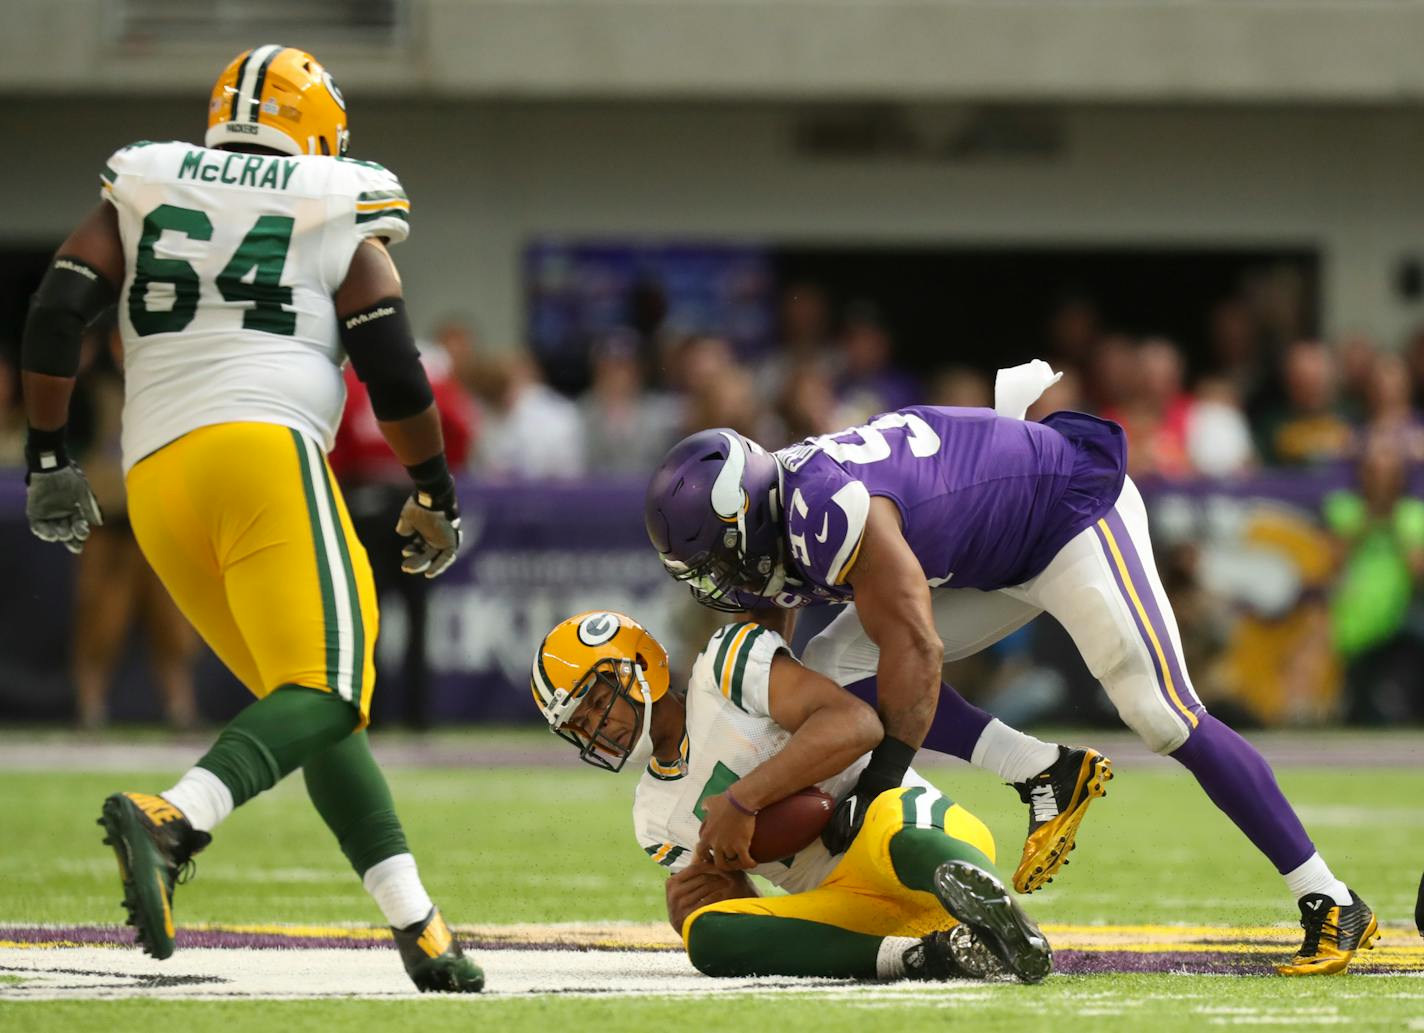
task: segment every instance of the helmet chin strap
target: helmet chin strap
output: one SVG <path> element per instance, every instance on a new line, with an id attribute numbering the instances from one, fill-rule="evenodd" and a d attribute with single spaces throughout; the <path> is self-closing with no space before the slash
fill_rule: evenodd
<path id="1" fill-rule="evenodd" d="M 653 698 L 651 690 L 644 677 L 640 666 L 634 661 L 633 666 L 643 704 L 642 725 L 637 742 L 630 751 L 625 766 L 631 765 L 636 769 L 642 769 L 652 758 L 654 748 L 651 732 Z"/>

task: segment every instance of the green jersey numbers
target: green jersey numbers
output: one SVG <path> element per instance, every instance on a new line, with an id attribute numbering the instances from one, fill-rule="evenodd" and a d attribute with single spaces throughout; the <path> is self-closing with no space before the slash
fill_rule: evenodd
<path id="1" fill-rule="evenodd" d="M 704 786 L 693 807 L 693 813 L 700 822 L 706 818 L 704 802 L 708 797 L 724 793 L 741 777 L 720 761 L 715 764 L 713 772 Z"/>
<path id="2" fill-rule="evenodd" d="M 158 258 L 155 253 L 155 245 L 163 233 L 170 230 L 198 241 L 211 240 L 213 227 L 209 218 L 203 211 L 165 204 L 155 209 L 144 219 L 142 233 L 138 245 L 134 279 L 128 296 L 128 310 L 131 323 L 140 336 L 181 331 L 193 320 L 198 305 L 200 282 L 196 270 L 186 260 Z M 170 287 L 172 299 L 168 308 L 150 309 L 148 297 L 150 289 L 154 284 Z"/>
<path id="3" fill-rule="evenodd" d="M 164 203 L 144 217 L 136 256 L 134 276 L 127 300 L 130 321 L 139 336 L 184 331 L 197 313 L 201 279 L 191 263 L 181 258 L 158 258 L 154 248 L 165 231 L 180 234 L 194 241 L 210 241 L 214 230 L 207 212 Z M 225 301 L 250 303 L 242 315 L 242 328 L 286 336 L 295 334 L 296 314 L 291 306 L 293 289 L 281 283 L 291 241 L 294 220 L 291 216 L 261 215 L 244 238 L 214 283 Z M 167 306 L 160 304 L 165 293 L 171 300 Z"/>
<path id="4" fill-rule="evenodd" d="M 215 281 L 224 299 L 230 302 L 249 301 L 254 304 L 243 315 L 242 327 L 291 337 L 295 331 L 296 313 L 287 307 L 292 303 L 292 288 L 280 283 L 290 245 L 294 219 L 288 216 L 262 215 L 244 239 L 228 264 Z"/>

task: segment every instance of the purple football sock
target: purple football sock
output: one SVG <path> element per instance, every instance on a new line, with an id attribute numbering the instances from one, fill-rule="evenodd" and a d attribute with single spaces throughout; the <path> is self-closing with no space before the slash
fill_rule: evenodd
<path id="1" fill-rule="evenodd" d="M 967 701 L 947 683 L 942 682 L 935 716 L 922 747 L 971 762 L 973 751 L 983 731 L 992 719 L 991 715 Z M 877 704 L 877 683 L 875 678 L 866 678 L 847 686 L 847 690 L 872 706 Z"/>
<path id="2" fill-rule="evenodd" d="M 1279 786 L 1268 763 L 1254 747 L 1232 729 L 1203 711 L 1199 723 L 1186 742 L 1170 755 L 1194 775 L 1212 802 L 1234 822 L 1254 845 L 1284 874 L 1298 867 L 1315 853 L 1315 847 Z"/>

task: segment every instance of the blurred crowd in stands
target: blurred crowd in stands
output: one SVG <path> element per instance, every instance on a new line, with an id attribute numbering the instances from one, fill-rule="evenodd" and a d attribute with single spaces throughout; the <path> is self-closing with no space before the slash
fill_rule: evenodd
<path id="1" fill-rule="evenodd" d="M 1424 328 L 1408 341 L 1382 343 L 1358 334 L 1325 341 L 1306 334 L 1296 306 L 1268 288 L 1227 297 L 1204 315 L 1202 335 L 1189 351 L 1164 336 L 1124 332 L 1105 323 L 1091 297 L 1063 296 L 1039 339 L 996 365 L 1045 358 L 1065 375 L 1028 413 L 1034 419 L 1061 408 L 1093 412 L 1123 424 L 1130 440 L 1131 474 L 1146 485 L 1238 480 L 1276 467 L 1334 473 L 1334 487 L 1307 521 L 1273 508 L 1240 510 L 1234 523 L 1205 516 L 1157 520 L 1159 567 L 1175 603 L 1197 689 L 1208 704 L 1248 723 L 1385 722 L 1424 719 L 1424 592 L 1424 503 L 1409 486 L 1424 462 Z M 994 368 L 964 362 L 947 334 L 936 352 L 915 348 L 911 365 L 874 302 L 831 298 L 815 283 L 796 283 L 780 296 L 778 343 L 759 354 L 742 354 L 718 335 L 619 330 L 589 344 L 586 391 L 570 398 L 546 384 L 534 353 L 481 340 L 474 320 L 451 317 L 437 323 L 422 348 L 442 412 L 451 463 L 487 481 L 645 475 L 680 436 L 708 426 L 732 426 L 771 448 L 864 422 L 878 412 L 914 403 L 991 407 Z M 73 431 L 81 458 L 111 517 L 81 560 L 77 608 L 84 634 L 73 660 L 81 723 L 102 724 L 104 685 L 133 619 L 144 623 L 170 722 L 192 724 L 192 637 L 144 566 L 123 524 L 115 439 L 119 365 L 103 339 L 89 341 Z M 400 593 L 409 621 L 399 679 L 407 688 L 392 716 L 420 725 L 424 714 L 424 581 L 401 577 L 390 517 L 407 489 L 404 473 L 383 443 L 361 385 L 348 370 L 350 400 L 332 459 L 385 595 Z M 1045 620 L 950 674 L 1016 721 L 1084 716 L 1107 706 L 1062 634 Z M 0 357 L 0 465 L 21 466 L 24 424 L 12 354 Z M 1261 544 L 1290 559 L 1288 578 L 1259 566 Z"/>

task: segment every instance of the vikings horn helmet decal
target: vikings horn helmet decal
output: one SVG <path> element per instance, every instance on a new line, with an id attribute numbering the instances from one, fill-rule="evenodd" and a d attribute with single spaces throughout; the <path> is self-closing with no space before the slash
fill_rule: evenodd
<path id="1" fill-rule="evenodd" d="M 652 477 L 645 501 L 645 526 L 667 570 L 675 579 L 688 583 L 698 601 L 716 610 L 737 611 L 770 604 L 783 582 L 780 488 L 781 472 L 777 460 L 756 443 L 726 427 L 696 433 L 674 446 Z"/>

